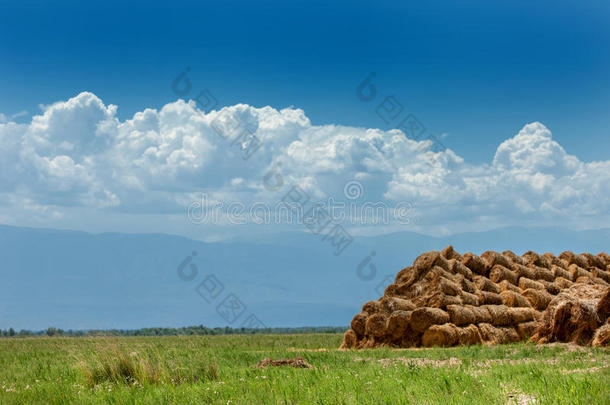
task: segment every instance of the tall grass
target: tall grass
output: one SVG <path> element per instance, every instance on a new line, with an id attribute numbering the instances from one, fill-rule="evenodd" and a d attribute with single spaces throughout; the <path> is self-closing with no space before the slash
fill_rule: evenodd
<path id="1" fill-rule="evenodd" d="M 94 387 L 104 382 L 137 386 L 156 384 L 177 384 L 211 381 L 219 378 L 218 370 L 215 364 L 202 361 L 189 367 L 179 367 L 170 360 L 164 358 L 159 352 L 148 350 L 142 353 L 132 352 L 116 347 L 101 350 L 91 360 L 82 360 L 78 361 L 78 367 L 89 387 Z"/>

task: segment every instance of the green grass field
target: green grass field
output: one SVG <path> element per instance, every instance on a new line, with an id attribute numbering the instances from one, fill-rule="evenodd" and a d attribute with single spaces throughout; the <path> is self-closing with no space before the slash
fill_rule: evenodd
<path id="1" fill-rule="evenodd" d="M 581 348 L 567 345 L 538 346 L 522 344 L 429 349 L 337 351 L 342 335 L 330 334 L 301 334 L 297 335 L 259 335 L 95 338 L 0 338 L 0 403 L 98 404 L 203 403 L 234 404 L 291 403 L 317 404 L 478 403 L 557 403 L 610 404 L 610 349 Z M 301 356 L 313 367 L 309 369 L 281 367 L 255 368 L 256 364 L 266 357 L 276 359 Z"/>

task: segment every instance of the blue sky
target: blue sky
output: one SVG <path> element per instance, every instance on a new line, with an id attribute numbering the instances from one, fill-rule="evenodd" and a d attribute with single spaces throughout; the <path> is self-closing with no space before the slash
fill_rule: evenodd
<path id="1" fill-rule="evenodd" d="M 610 4 L 606 2 L 487 2 L 483 1 L 437 2 L 129 2 L 23 1 L 2 3 L 0 17 L 0 162 L 0 223 L 97 230 L 162 231 L 193 235 L 184 225 L 184 209 L 203 191 L 212 198 L 275 202 L 278 197 L 260 192 L 260 178 L 275 165 L 284 162 L 284 175 L 318 198 L 342 193 L 345 182 L 358 180 L 367 191 L 366 198 L 394 205 L 406 201 L 416 206 L 425 223 L 410 230 L 444 234 L 461 230 L 479 230 L 502 225 L 544 225 L 560 223 L 581 228 L 609 225 L 610 113 Z M 187 66 L 194 93 L 208 88 L 228 112 L 257 126 L 265 146 L 253 161 L 244 164 L 209 128 L 216 112 L 202 115 L 192 105 L 177 100 L 170 84 Z M 392 128 L 374 112 L 385 96 L 393 96 L 450 150 L 421 158 L 416 143 L 396 143 Z M 377 98 L 367 103 L 356 98 L 356 87 L 373 71 Z M 387 227 L 388 233 L 405 227 Z"/>
<path id="2" fill-rule="evenodd" d="M 376 72 L 380 94 L 393 94 L 435 134 L 448 133 L 445 144 L 472 162 L 489 161 L 498 144 L 527 123 L 538 120 L 553 130 L 554 137 L 569 151 L 586 160 L 602 160 L 610 149 L 610 75 L 610 4 L 604 1 L 502 2 L 471 1 L 459 2 L 311 2 L 153 2 L 77 1 L 22 1 L 3 2 L 0 29 L 0 112 L 10 116 L 23 110 L 37 114 L 39 105 L 67 99 L 83 91 L 91 91 L 107 103 L 119 105 L 118 117 L 125 118 L 146 107 L 160 107 L 176 98 L 169 89 L 170 80 L 187 65 L 192 68 L 192 84 L 210 89 L 224 106 L 239 103 L 280 108 L 293 105 L 304 110 L 314 124 L 336 124 L 388 128 L 374 113 L 374 106 L 360 102 L 354 96 L 355 86 L 371 71 Z"/>

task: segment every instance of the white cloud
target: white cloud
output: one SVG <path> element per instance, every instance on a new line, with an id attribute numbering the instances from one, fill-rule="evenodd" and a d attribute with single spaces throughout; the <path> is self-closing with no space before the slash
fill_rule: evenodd
<path id="1" fill-rule="evenodd" d="M 330 125 L 313 126 L 302 110 L 291 108 L 276 110 L 270 107 L 256 108 L 241 104 L 206 113 L 199 111 L 193 102 L 178 101 L 165 105 L 161 110 L 145 109 L 124 122 L 116 117 L 117 106 L 104 104 L 95 94 L 85 92 L 69 100 L 43 107 L 43 114 L 34 116 L 29 124 L 19 124 L 0 114 L 0 192 L 6 199 L 0 211 L 3 217 L 30 209 L 39 216 L 49 211 L 49 225 L 58 225 L 76 211 L 89 210 L 92 216 L 145 214 L 158 216 L 160 224 L 169 215 L 180 216 L 197 192 L 206 192 L 211 199 L 240 201 L 246 204 L 256 201 L 277 202 L 292 184 L 299 185 L 314 198 L 332 197 L 344 201 L 343 188 L 346 182 L 356 179 L 363 185 L 364 195 L 357 201 L 383 201 L 392 206 L 402 201 L 412 202 L 422 222 L 406 229 L 437 233 L 523 223 L 541 225 L 558 224 L 585 227 L 609 226 L 610 190 L 610 161 L 586 163 L 567 153 L 552 137 L 549 129 L 537 122 L 526 125 L 518 134 L 499 145 L 489 164 L 472 165 L 450 150 L 435 152 L 429 151 L 430 141 L 418 142 L 406 138 L 401 132 Z M 269 191 L 263 187 L 263 177 L 272 168 L 280 168 L 284 181 L 284 191 Z M 241 147 L 252 141 L 246 136 L 235 142 L 237 135 L 247 134 L 246 128 L 262 141 L 261 147 L 246 161 Z M 226 139 L 216 131 L 220 129 L 235 136 Z M 405 229 L 404 225 L 395 224 L 386 230 Z M 234 122 L 241 126 L 232 132 Z"/>

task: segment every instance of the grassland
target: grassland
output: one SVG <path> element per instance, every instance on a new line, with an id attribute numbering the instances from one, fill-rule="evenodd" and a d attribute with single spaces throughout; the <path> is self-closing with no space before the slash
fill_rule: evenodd
<path id="1" fill-rule="evenodd" d="M 334 334 L 301 334 L 297 335 L 247 335 L 188 337 L 51 338 L 0 338 L 0 403 L 100 404 L 201 403 L 234 404 L 283 403 L 341 404 L 454 403 L 559 403 L 610 404 L 610 349 L 596 349 L 559 345 L 536 346 L 521 344 L 434 349 L 337 351 L 342 336 Z M 301 356 L 312 365 L 312 369 L 283 367 L 255 368 L 256 364 L 266 357 L 278 358 Z"/>

